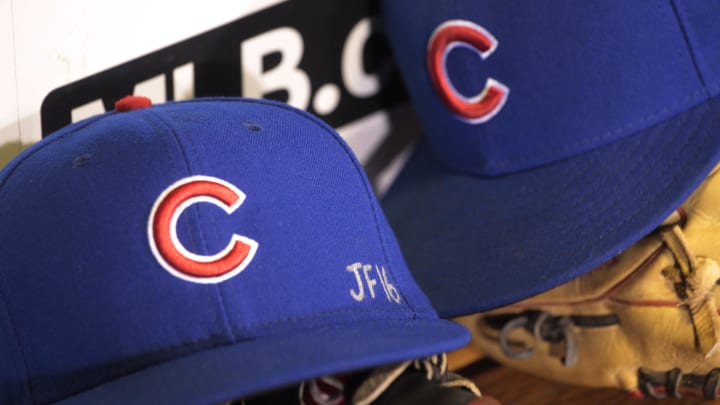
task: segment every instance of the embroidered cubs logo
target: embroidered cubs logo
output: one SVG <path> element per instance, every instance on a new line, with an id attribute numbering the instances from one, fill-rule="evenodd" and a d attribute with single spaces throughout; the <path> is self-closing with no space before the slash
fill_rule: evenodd
<path id="1" fill-rule="evenodd" d="M 245 194 L 232 184 L 217 178 L 205 176 L 192 176 L 176 182 L 163 191 L 154 204 L 149 218 L 148 229 L 150 247 L 158 262 L 171 274 L 184 280 L 204 284 L 221 282 L 236 275 L 247 267 L 253 258 L 258 246 L 257 242 L 244 236 L 233 234 L 227 246 L 218 253 L 211 255 L 201 255 L 188 251 L 179 240 L 177 233 L 177 223 L 180 216 L 187 208 L 198 203 L 210 203 L 221 208 L 228 214 L 232 213 L 244 202 Z"/>
<path id="2" fill-rule="evenodd" d="M 469 98 L 465 97 L 454 88 L 448 76 L 446 61 L 448 54 L 457 47 L 467 47 L 477 52 L 483 60 L 490 56 L 498 46 L 498 41 L 484 28 L 472 22 L 463 20 L 450 20 L 437 27 L 429 39 L 427 53 L 427 61 L 430 79 L 435 89 L 446 106 L 457 116 L 464 121 L 474 124 L 483 123 L 494 117 L 503 107 L 509 94 L 509 88 L 493 78 L 488 78 L 484 88 L 479 95 Z"/>

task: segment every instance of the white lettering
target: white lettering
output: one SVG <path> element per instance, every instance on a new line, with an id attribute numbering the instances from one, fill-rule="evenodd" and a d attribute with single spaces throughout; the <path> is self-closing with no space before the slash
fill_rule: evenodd
<path id="1" fill-rule="evenodd" d="M 387 286 L 386 281 L 383 276 L 383 275 L 380 270 L 380 268 L 376 264 L 375 269 L 375 270 L 377 274 L 384 291 L 388 300 L 390 300 L 390 295 Z"/>
<path id="2" fill-rule="evenodd" d="M 247 97 L 262 98 L 265 94 L 279 90 L 286 90 L 289 96 L 287 103 L 301 109 L 307 109 L 310 99 L 311 85 L 308 75 L 298 67 L 303 54 L 303 38 L 297 30 L 289 27 L 282 27 L 258 35 L 241 42 L 241 75 L 243 95 Z M 278 65 L 267 71 L 263 71 L 263 56 L 271 54 L 276 52 L 280 53 L 281 59 Z"/>
<path id="3" fill-rule="evenodd" d="M 359 302 L 364 299 L 364 289 L 362 281 L 358 270 L 362 267 L 362 263 L 354 263 L 346 267 L 347 272 L 354 272 L 358 288 L 357 292 L 350 288 L 350 293 L 353 298 L 354 299 Z"/>
<path id="4" fill-rule="evenodd" d="M 350 265 L 346 266 L 346 270 L 354 274 L 357 286 L 357 290 L 350 288 L 350 294 L 355 301 L 361 302 L 366 298 L 365 291 L 365 286 L 370 292 L 370 298 L 375 300 L 376 296 L 374 288 L 378 283 L 378 280 L 385 293 L 385 296 L 389 302 L 393 302 L 400 304 L 402 299 L 399 292 L 395 286 L 390 281 L 386 269 L 382 266 L 373 265 L 356 262 Z M 377 275 L 377 279 L 373 277 L 373 273 Z M 363 275 L 361 276 L 361 270 Z"/>
<path id="5" fill-rule="evenodd" d="M 400 303 L 401 297 L 397 289 L 390 282 L 387 275 L 386 270 L 383 266 L 380 271 L 377 267 L 378 271 L 379 277 L 383 286 L 385 289 L 388 300 L 392 300 L 396 303 Z"/>
<path id="6" fill-rule="evenodd" d="M 340 89 L 335 85 L 329 82 L 318 89 L 313 99 L 313 108 L 316 113 L 320 115 L 327 115 L 333 112 L 338 106 L 340 99 Z"/>
<path id="7" fill-rule="evenodd" d="M 377 281 L 369 276 L 368 272 L 372 270 L 373 266 L 371 265 L 364 265 L 363 267 L 363 271 L 368 288 L 370 292 L 370 294 L 373 299 L 375 298 L 374 287 L 376 284 L 377 286 Z"/>
<path id="8" fill-rule="evenodd" d="M 370 18 L 364 18 L 355 25 L 349 34 L 344 46 L 341 59 L 341 71 L 343 83 L 348 92 L 354 96 L 360 98 L 365 98 L 370 97 L 376 94 L 380 91 L 381 84 L 377 75 L 370 75 L 365 72 L 363 66 L 363 53 L 365 45 L 372 32 L 372 26 Z"/>

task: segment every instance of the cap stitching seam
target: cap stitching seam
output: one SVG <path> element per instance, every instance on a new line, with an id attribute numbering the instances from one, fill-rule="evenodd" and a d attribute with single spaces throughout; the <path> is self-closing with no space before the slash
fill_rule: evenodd
<path id="1" fill-rule="evenodd" d="M 337 135 L 333 131 L 329 129 L 328 124 L 316 117 L 302 110 L 297 110 L 285 105 L 260 99 L 245 99 L 250 103 L 261 104 L 285 110 L 311 120 L 328 134 L 345 153 L 352 163 L 369 198 L 372 212 L 375 220 L 375 225 L 384 259 L 390 265 L 385 245 L 385 241 L 379 226 L 379 217 L 377 211 L 376 205 L 373 200 L 374 195 L 364 179 L 364 172 L 358 166 L 356 160 L 344 144 L 337 139 Z M 402 300 L 406 303 L 405 307 L 411 311 L 415 318 L 417 315 L 414 308 L 408 301 L 405 294 L 401 294 Z M 394 278 L 392 271 L 390 275 Z"/>
<path id="2" fill-rule="evenodd" d="M 624 223 L 628 222 L 630 218 L 634 217 L 634 215 L 628 215 L 608 228 L 610 229 L 616 229 L 621 227 Z M 608 204 L 605 205 L 607 211 L 614 211 L 613 207 L 623 200 L 616 199 L 614 200 L 610 200 Z M 646 195 L 639 187 L 635 199 L 630 200 L 631 203 L 641 198 Z M 668 189 L 670 185 L 671 181 L 667 181 L 659 187 L 662 190 Z M 676 159 L 669 162 L 668 167 L 675 167 Z M 684 117 L 683 122 L 678 126 L 683 126 L 689 119 L 688 117 Z M 654 160 L 650 168 L 657 166 L 660 163 Z M 697 129 L 700 125 L 700 121 L 696 121 L 696 124 L 693 130 Z M 645 235 L 650 231 L 644 231 L 639 233 Z M 627 205 L 628 201 L 624 200 L 622 205 Z M 637 161 L 645 161 L 644 157 L 642 157 Z M 685 142 L 684 146 L 690 145 L 689 143 Z M 633 240 L 637 240 L 637 236 L 636 238 L 630 238 Z M 604 259 L 599 262 L 603 262 L 606 260 Z M 596 265 L 590 267 L 592 268 L 596 267 Z M 640 184 L 644 184 L 642 181 Z M 629 204 L 634 206 L 635 204 Z"/>
<path id="3" fill-rule="evenodd" d="M 83 124 L 79 124 L 73 129 L 59 134 L 49 139 L 43 143 L 36 144 L 19 157 L 12 161 L 2 172 L 4 174 L 0 181 L 0 192 L 13 175 L 22 165 L 26 161 L 46 148 L 65 138 L 110 115 L 100 115 L 86 120 Z M 30 369 L 25 352 L 17 334 L 17 330 L 8 306 L 9 302 L 4 298 L 4 294 L 0 294 L 0 298 L 4 302 L 8 317 L 15 331 L 14 336 L 21 352 L 21 356 L 27 373 L 27 380 L 26 388 L 30 398 L 31 402 L 35 403 L 35 397 Z M 5 285 L 5 277 L 4 273 L 0 272 L 0 278 Z M 4 290 L 0 287 L 0 293 Z"/>
<path id="4" fill-rule="evenodd" d="M 638 192 L 633 200 L 610 199 L 604 206 L 607 211 L 614 211 L 614 208 L 621 200 L 623 205 L 638 207 L 640 206 L 634 202 L 644 198 L 645 194 Z M 635 212 L 634 212 L 627 215 L 620 221 L 608 226 L 608 229 L 616 229 L 620 227 L 631 219 L 635 217 Z M 670 182 L 666 182 L 655 189 L 664 190 L 668 189 L 670 185 Z M 675 160 L 670 161 L 667 165 L 669 167 L 675 167 L 675 163 L 679 158 L 679 154 L 675 154 Z M 642 235 L 646 235 L 652 228 L 649 230 L 644 230 L 631 240 L 638 240 Z M 701 123 L 698 119 L 693 130 L 701 127 Z M 590 268 L 593 268 L 606 260 L 606 257 L 597 264 L 590 266 Z M 653 160 L 651 168 L 660 163 Z M 696 151 L 700 150 L 702 146 L 697 146 L 695 150 Z M 442 291 L 448 291 L 452 288 L 444 289 Z M 644 161 L 644 159 L 640 157 L 639 161 Z M 685 117 L 685 123 L 689 118 Z M 684 146 L 689 145 L 685 141 Z M 581 228 L 580 224 L 576 227 Z M 517 299 L 516 295 L 513 299 Z"/>
<path id="5" fill-rule="evenodd" d="M 50 138 L 44 143 L 36 144 L 36 147 L 26 150 L 27 153 L 18 159 L 13 161 L 3 172 L 5 172 L 4 177 L 0 181 L 0 190 L 4 187 L 5 183 L 9 180 L 12 175 L 25 161 L 44 149 L 62 139 L 75 133 L 76 132 L 85 128 L 89 125 L 105 117 L 101 115 L 94 118 L 91 118 L 86 121 L 84 125 L 80 125 L 72 130 Z"/>
<path id="6" fill-rule="evenodd" d="M 223 311 L 223 318 L 227 332 L 233 342 L 237 341 L 230 318 L 228 315 L 228 308 L 224 292 L 219 284 L 214 285 L 214 289 Z M 196 146 L 192 138 L 193 137 L 184 137 L 188 140 L 185 144 L 187 145 L 187 152 L 192 154 L 194 158 L 193 160 L 200 168 L 203 173 L 208 173 L 204 161 L 198 158 L 199 154 Z M 212 225 L 211 228 L 214 234 L 218 235 L 217 224 L 214 217 L 210 216 L 210 221 Z M 207 252 L 209 250 L 206 238 L 201 237 L 199 241 L 206 250 Z M 199 208 L 195 207 L 194 212 L 196 217 L 199 217 Z M 179 137 L 178 133 L 175 137 Z"/>
<path id="7" fill-rule="evenodd" d="M 380 242 L 380 247 L 383 253 L 383 256 L 389 267 L 390 263 L 382 234 L 379 225 L 379 219 L 376 206 L 373 202 L 372 194 L 366 181 L 363 180 L 363 170 L 359 168 L 354 156 L 343 143 L 338 140 L 333 130 L 331 130 L 327 123 L 303 110 L 299 110 L 278 102 L 262 99 L 243 99 L 243 102 L 250 104 L 259 104 L 284 110 L 310 120 L 327 133 L 345 153 L 355 168 L 356 173 L 360 174 L 360 180 L 366 193 L 370 200 L 370 204 L 375 222 L 375 229 L 378 235 Z M 408 300 L 406 294 L 401 294 L 402 300 L 406 303 L 405 307 L 408 309 L 416 316 L 415 308 Z M 205 101 L 223 102 L 229 100 L 225 98 L 220 97 L 206 100 Z M 198 100 L 187 100 L 182 103 L 190 103 L 195 102 Z"/>
<path id="8" fill-rule="evenodd" d="M 701 99 L 707 99 L 705 90 L 697 90 L 684 98 L 663 107 L 645 115 L 636 120 L 617 128 L 607 131 L 601 135 L 587 139 L 582 142 L 571 145 L 553 149 L 541 154 L 530 154 L 519 157 L 492 161 L 492 165 L 504 165 L 511 164 L 531 158 L 547 157 L 547 156 L 576 149 L 579 146 L 583 146 L 607 139 L 609 137 L 662 114 L 677 106 L 682 104 L 690 100 Z M 693 105 L 689 109 L 697 107 L 697 105 Z M 637 129 L 636 132 L 643 130 L 644 129 Z M 652 125 L 653 126 L 660 124 L 660 122 Z"/>
<path id="9" fill-rule="evenodd" d="M 707 96 L 710 96 L 709 87 L 709 83 L 707 83 L 699 65 L 695 51 L 692 45 L 686 28 L 683 20 L 680 15 L 680 6 L 676 0 L 671 0 L 671 8 L 673 12 L 685 43 L 696 73 L 706 92 Z"/>
<path id="10" fill-rule="evenodd" d="M 174 173 L 174 177 L 177 179 L 181 176 L 191 175 L 190 164 L 188 159 L 187 154 L 183 145 L 179 140 L 177 135 L 171 125 L 164 120 L 161 116 L 153 111 L 147 111 L 148 114 L 154 115 L 156 119 L 162 123 L 173 135 L 174 140 L 176 145 L 181 152 L 183 162 L 186 170 L 185 173 L 181 174 Z M 173 156 L 167 143 L 164 143 L 164 148 L 166 152 L 167 156 Z M 201 240 L 202 238 L 198 235 L 197 243 L 200 245 L 205 246 L 205 243 Z M 157 123 L 151 120 L 147 120 L 150 125 L 157 128 Z"/>
<path id="11" fill-rule="evenodd" d="M 206 336 L 184 341 L 152 351 L 153 356 L 186 347 L 191 347 L 206 343 L 210 343 L 210 347 L 200 348 L 195 351 L 191 351 L 168 359 L 151 362 L 139 368 L 123 375 L 133 374 L 143 369 L 151 368 L 159 364 L 163 364 L 169 361 L 189 356 L 219 347 L 230 346 L 246 341 L 254 340 L 266 337 L 281 336 L 274 333 L 253 336 L 237 341 L 226 341 L 223 336 L 212 334 Z M 348 310 L 330 311 L 314 314 L 309 316 L 291 317 L 276 320 L 257 323 L 251 323 L 252 326 L 265 326 L 282 323 L 289 320 L 300 321 L 315 318 L 320 318 L 330 315 L 334 315 L 346 313 L 357 313 L 356 310 L 346 309 Z M 348 324 L 353 324 L 352 320 L 343 317 L 343 321 L 325 325 L 321 327 L 336 327 Z M 404 323 L 411 321 L 411 319 L 378 319 L 381 321 Z M 109 365 L 102 365 L 106 368 L 123 369 L 126 367 L 119 363 Z M 372 310 L 367 311 L 363 311 L 363 314 L 372 313 L 383 313 L 386 311 Z M 307 331 L 315 328 L 305 328 L 300 331 Z"/>
<path id="12" fill-rule="evenodd" d="M 372 194 L 366 181 L 364 181 L 362 168 L 358 167 L 358 164 L 353 154 L 349 151 L 347 146 L 342 143 L 334 132 L 325 122 L 303 110 L 296 109 L 288 105 L 263 99 L 242 99 L 243 102 L 250 104 L 258 104 L 287 111 L 294 114 L 310 120 L 327 133 L 346 154 L 360 178 L 360 181 L 370 201 L 371 209 L 375 222 L 375 226 L 384 260 L 390 265 L 383 235 L 379 226 L 379 222 L 378 207 L 373 202 Z M 204 102 L 226 102 L 229 100 L 237 100 L 237 98 L 228 98 L 219 97 L 208 99 L 196 99 L 181 101 L 175 103 L 193 103 L 201 100 Z M 410 304 L 406 295 L 401 292 L 400 296 L 405 303 L 404 307 L 412 313 L 414 320 L 417 316 L 414 306 Z M 391 271 L 390 276 L 395 280 L 394 274 Z M 402 289 L 396 285 L 399 293 Z M 352 312 L 351 309 L 346 312 Z M 166 125 L 165 121 L 161 121 Z"/>
<path id="13" fill-rule="evenodd" d="M 623 200 L 614 199 L 607 201 L 610 203 L 603 206 L 607 208 L 606 210 L 611 212 L 615 211 L 615 207 L 620 201 L 624 201 L 622 205 L 628 205 L 628 200 Z M 614 229 L 618 228 L 633 217 L 633 215 L 628 215 L 628 216 L 608 227 L 608 229 Z M 631 200 L 630 203 L 639 199 L 643 199 L 646 194 L 641 189 L 637 189 L 638 191 L 634 200 Z M 696 120 L 693 130 L 704 127 L 702 124 L 702 120 Z M 677 124 L 678 127 L 684 127 L 684 123 L 688 121 L 690 117 L 684 115 L 683 121 Z M 671 167 L 675 167 L 676 159 L 669 162 L 665 162 L 664 166 Z M 660 189 L 665 190 L 671 185 L 667 182 L 661 186 Z M 660 163 L 654 160 L 650 160 L 653 161 L 652 167 L 653 167 Z M 443 288 L 443 291 L 449 291 L 453 289 L 452 288 Z M 694 151 L 699 151 L 703 149 L 698 146 Z M 582 228 L 582 225 L 578 224 L 575 229 Z M 640 161 L 644 161 L 643 158 L 634 160 Z M 684 142 L 684 146 L 688 146 L 688 142 Z M 519 298 L 516 296 L 510 298 L 517 299 Z M 707 118 L 708 114 L 705 114 L 705 118 Z M 571 228 L 570 232 L 574 232 Z M 641 234 L 645 234 L 648 232 L 644 232 Z M 679 154 L 674 155 L 678 156 Z M 604 260 L 599 261 L 603 262 Z"/>
<path id="14" fill-rule="evenodd" d="M 360 312 L 355 308 L 350 309 L 346 309 L 326 311 L 307 315 L 286 317 L 268 321 L 256 322 L 252 322 L 248 323 L 248 326 L 268 326 L 285 323 L 289 321 L 301 321 L 319 318 L 324 318 L 330 315 L 343 315 L 347 313 L 351 313 L 355 314 L 362 313 L 363 315 L 370 314 L 385 314 L 392 311 L 376 309 L 364 309 Z M 390 320 L 407 322 L 418 318 L 409 319 L 399 318 Z M 344 320 L 344 321 L 331 324 L 332 325 L 341 325 L 345 323 L 351 323 L 351 320 Z M 360 319 L 369 319 L 366 317 L 361 317 Z"/>
<path id="15" fill-rule="evenodd" d="M 191 347 L 207 343 L 211 344 L 207 347 L 202 347 L 197 350 L 192 351 L 167 359 L 151 362 L 142 366 L 138 369 L 128 370 L 122 364 L 102 365 L 103 368 L 122 369 L 122 373 L 116 376 L 113 380 L 118 380 L 142 371 L 156 367 L 169 362 L 213 350 L 231 346 L 260 338 L 280 336 L 273 334 L 268 335 L 256 336 L 233 342 L 228 342 L 224 341 L 223 337 L 216 335 L 207 335 L 209 336 L 189 340 L 170 346 L 164 347 L 152 352 L 155 355 L 169 352 L 186 347 Z M 107 383 L 108 382 L 99 382 L 90 386 L 69 394 L 62 398 L 53 401 L 63 401 L 92 390 Z M 327 325 L 323 325 L 324 328 L 335 328 L 347 324 L 353 324 L 350 321 Z M 408 319 L 392 319 L 384 321 L 400 323 L 405 323 L 409 321 Z M 301 331 L 309 331 L 312 329 L 308 328 Z M 367 312 L 381 312 L 379 311 L 364 311 Z M 348 310 L 347 312 L 353 312 Z"/>
<path id="16" fill-rule="evenodd" d="M 190 162 L 189 161 L 188 152 L 179 138 L 179 134 L 175 130 L 162 116 L 154 111 L 146 110 L 150 114 L 154 115 L 170 132 L 176 142 L 178 147 L 182 154 L 184 163 L 188 173 L 191 174 Z M 236 341 L 235 335 L 230 324 L 229 318 L 227 314 L 227 307 L 224 299 L 217 285 L 213 285 L 212 287 L 219 302 L 217 303 L 221 309 L 223 326 L 226 332 L 232 341 Z M 197 235 L 199 244 L 206 248 L 208 247 L 204 237 L 201 235 Z M 197 218 L 197 212 L 195 209 L 193 212 Z M 197 151 L 193 153 L 197 155 Z M 199 161 L 199 159 L 195 159 L 195 161 Z"/>
<path id="17" fill-rule="evenodd" d="M 625 218 L 609 228 L 614 229 L 621 227 L 625 222 L 629 221 L 632 216 L 626 216 Z M 635 198 L 629 201 L 631 203 L 645 196 L 645 193 L 637 193 Z M 659 189 L 663 190 L 667 189 L 670 185 L 671 181 L 666 181 Z M 674 163 L 677 161 L 679 154 L 675 154 L 675 159 L 670 162 L 671 164 L 667 167 L 675 167 Z M 622 200 L 616 199 L 612 202 L 615 204 L 608 204 L 608 211 L 611 206 L 616 205 Z M 692 129 L 694 130 L 700 127 L 701 120 L 697 120 L 694 128 Z M 656 166 L 660 163 L 655 160 L 651 160 L 653 161 L 652 167 Z M 682 146 L 687 146 L 690 144 L 686 141 Z M 627 201 L 623 201 L 623 205 L 627 205 Z M 696 146 L 696 150 L 698 150 L 700 146 Z M 641 159 L 638 161 L 646 161 Z M 634 203 L 629 205 L 634 206 Z M 688 119 L 686 116 L 686 121 Z"/>
<path id="18" fill-rule="evenodd" d="M 207 336 L 189 340 L 153 351 L 152 355 L 159 355 L 179 349 L 201 345 L 207 342 L 212 342 L 208 347 L 201 347 L 196 350 L 156 361 L 149 362 L 135 369 L 126 365 L 121 362 L 117 362 L 112 364 L 99 364 L 103 369 L 120 370 L 118 374 L 109 381 L 115 381 L 141 371 L 155 367 L 177 359 L 189 356 L 209 350 L 233 344 L 232 342 L 224 343 L 224 339 L 220 336 L 216 335 L 209 335 Z M 80 395 L 108 383 L 108 381 L 101 381 L 67 394 L 62 398 L 53 400 L 53 402 L 66 400 L 75 396 Z"/>
<path id="19" fill-rule="evenodd" d="M 0 285 L 0 300 L 2 303 L 13 333 L 12 334 L 15 340 L 15 342 L 20 352 L 20 356 L 27 376 L 27 380 L 24 386 L 26 392 L 29 396 L 32 403 L 35 403 L 35 397 L 28 360 L 27 361 L 27 356 L 17 332 L 17 328 L 9 308 L 9 301 L 4 293 L 6 282 L 4 273 L 0 271 L 0 276 L 2 279 L 2 285 Z"/>
<path id="20" fill-rule="evenodd" d="M 116 380 L 125 376 L 166 363 L 170 361 L 200 353 L 210 350 L 267 337 L 281 336 L 273 332 L 268 334 L 252 336 L 248 338 L 237 341 L 232 341 L 228 342 L 221 336 L 212 334 L 207 336 L 188 340 L 152 351 L 153 356 L 177 350 L 183 348 L 191 348 L 206 343 L 210 343 L 210 347 L 202 347 L 197 350 L 191 351 L 169 359 L 154 361 L 144 365 L 140 368 L 128 372 L 125 367 L 120 363 L 109 365 L 103 365 L 104 368 L 123 370 L 123 374 L 114 378 Z M 341 314 L 347 312 L 358 312 L 353 310 L 344 310 L 342 311 L 330 311 L 309 316 L 281 319 L 272 321 L 250 324 L 254 326 L 264 326 L 281 323 L 288 320 L 296 320 L 298 321 L 313 318 L 318 318 L 333 314 Z M 353 324 L 351 320 L 321 326 L 332 328 L 341 326 L 345 324 Z M 381 321 L 404 323 L 409 322 L 411 319 L 382 319 Z M 98 383 L 79 392 L 85 392 L 104 383 Z M 363 313 L 381 313 L 385 311 L 371 310 L 373 311 L 363 311 Z M 315 328 L 307 328 L 300 331 L 308 331 Z M 69 395 L 70 398 L 78 393 L 74 393 Z"/>
<path id="21" fill-rule="evenodd" d="M 609 229 L 615 229 L 619 228 L 626 222 L 634 215 L 628 215 L 620 221 L 609 227 Z M 616 199 L 611 201 L 611 204 L 607 204 L 608 210 L 612 211 L 611 208 L 615 206 L 620 200 Z M 668 189 L 670 185 L 671 181 L 667 181 L 659 187 L 662 190 Z M 636 198 L 630 201 L 631 203 L 645 195 L 645 194 L 639 191 L 636 195 Z M 676 167 L 673 163 L 676 161 L 672 160 L 668 166 L 669 167 Z M 693 129 L 700 127 L 700 122 L 699 119 Z M 648 231 L 646 230 L 641 233 L 646 235 Z M 684 146 L 690 145 L 685 141 Z M 623 205 L 628 204 L 625 200 Z M 695 150 L 700 150 L 697 146 Z M 655 166 L 658 162 L 654 162 Z M 637 238 L 633 238 L 633 240 L 637 240 Z M 641 158 L 640 161 L 644 161 Z"/>

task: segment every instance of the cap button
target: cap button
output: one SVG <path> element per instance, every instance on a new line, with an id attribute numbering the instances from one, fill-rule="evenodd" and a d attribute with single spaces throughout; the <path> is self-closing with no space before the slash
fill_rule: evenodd
<path id="1" fill-rule="evenodd" d="M 115 110 L 119 112 L 126 112 L 140 109 L 149 107 L 152 105 L 152 101 L 148 97 L 130 95 L 124 97 L 120 99 L 115 102 Z"/>

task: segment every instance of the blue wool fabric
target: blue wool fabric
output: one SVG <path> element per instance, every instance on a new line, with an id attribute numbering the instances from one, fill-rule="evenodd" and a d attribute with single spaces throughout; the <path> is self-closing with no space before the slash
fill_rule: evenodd
<path id="1" fill-rule="evenodd" d="M 328 373 L 347 371 L 451 350 L 468 342 L 468 333 L 458 325 L 439 319 L 412 278 L 360 165 L 340 137 L 319 119 L 280 103 L 243 99 L 201 99 L 102 115 L 62 129 L 20 155 L 0 175 L 0 391 L 0 403 L 26 404 L 62 401 L 73 404 L 210 403 L 226 401 Z M 242 260 L 226 268 L 223 263 L 238 251 Z M 182 189 L 190 193 L 171 203 Z"/>
<path id="2" fill-rule="evenodd" d="M 631 2 L 620 0 L 585 2 L 554 0 L 524 1 L 437 1 L 385 0 L 382 13 L 392 48 L 424 130 L 423 140 L 382 203 L 414 275 L 442 316 L 454 316 L 496 307 L 539 293 L 580 275 L 605 262 L 653 229 L 689 195 L 720 158 L 720 7 L 720 1 L 683 0 L 662 2 Z"/>

